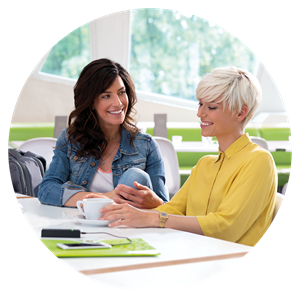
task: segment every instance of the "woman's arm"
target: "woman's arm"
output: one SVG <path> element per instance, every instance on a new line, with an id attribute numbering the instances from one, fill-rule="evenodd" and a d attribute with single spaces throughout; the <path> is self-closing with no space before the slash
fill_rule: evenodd
<path id="1" fill-rule="evenodd" d="M 135 227 L 159 227 L 159 211 L 169 212 L 169 217 L 165 224 L 165 227 L 199 234 L 203 234 L 203 233 L 196 216 L 185 216 L 186 212 L 186 203 L 190 187 L 190 177 L 189 177 L 178 193 L 173 197 L 171 201 L 152 210 L 142 210 L 134 207 L 128 203 L 125 204 L 115 205 L 115 207 L 109 206 L 105 207 L 100 211 L 104 213 L 101 218 L 108 220 L 117 220 L 121 219 L 121 221 L 112 222 L 109 226 L 113 227 L 123 225 Z"/>
<path id="2" fill-rule="evenodd" d="M 98 197 L 106 197 L 113 199 L 117 194 L 114 190 L 110 192 L 102 194 L 100 193 L 93 193 L 89 192 L 85 187 L 78 185 L 70 181 L 70 163 L 68 155 L 67 132 L 65 129 L 60 135 L 57 140 L 56 146 L 54 150 L 54 155 L 51 163 L 39 187 L 38 198 L 41 203 L 49 205 L 61 206 L 65 206 L 76 207 L 77 200 L 81 200 L 91 195 Z"/>
<path id="3" fill-rule="evenodd" d="M 64 204 L 62 198 L 63 198 L 64 190 L 70 187 L 73 191 L 73 194 L 76 188 L 77 187 L 73 187 L 71 182 L 68 182 L 69 178 L 69 172 L 70 167 L 69 160 L 67 154 L 68 149 L 66 144 L 67 140 L 67 132 L 65 129 L 58 137 L 54 151 L 54 155 L 50 164 L 49 168 L 46 173 L 39 187 L 38 196 L 39 201 L 44 204 L 50 205 L 61 206 Z M 81 192 L 86 190 L 82 187 L 78 186 L 77 189 L 81 188 Z"/>
<path id="4" fill-rule="evenodd" d="M 124 225 L 131 227 L 159 227 L 160 220 L 160 216 L 158 211 L 152 210 L 141 210 L 134 207 L 126 203 L 126 204 L 117 205 L 113 205 L 107 206 L 101 209 L 100 212 L 103 213 L 101 220 L 119 220 L 109 224 L 108 227 L 114 227 Z M 165 228 L 170 228 L 189 232 L 203 235 L 203 233 L 196 217 L 192 217 L 173 215 L 168 215 L 168 219 L 165 223 Z"/>
<path id="5" fill-rule="evenodd" d="M 167 228 L 177 229 L 178 230 L 185 231 L 198 234 L 203 235 L 203 232 L 196 217 L 192 216 L 188 216 L 170 215 L 169 213 L 167 221 L 165 223 L 164 227 Z"/>
<path id="6" fill-rule="evenodd" d="M 273 206 L 277 185 L 277 175 L 273 159 L 270 153 L 264 151 L 260 151 L 249 156 L 247 161 L 243 164 L 242 168 L 238 169 L 227 193 L 223 196 L 222 201 L 215 211 L 202 216 L 197 216 L 198 221 L 203 231 L 204 235 L 229 241 L 236 242 L 245 237 L 249 230 L 255 230 L 251 232 L 252 240 L 262 236 L 269 224 L 273 210 Z"/>

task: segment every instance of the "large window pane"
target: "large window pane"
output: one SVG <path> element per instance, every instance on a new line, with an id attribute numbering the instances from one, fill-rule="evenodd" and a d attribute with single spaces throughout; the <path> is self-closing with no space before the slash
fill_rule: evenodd
<path id="1" fill-rule="evenodd" d="M 130 73 L 135 83 L 137 90 L 192 100 L 195 100 L 195 90 L 198 83 L 204 74 L 210 72 L 214 67 L 232 66 L 241 67 L 253 72 L 256 65 L 256 60 L 253 54 L 237 39 L 219 27 L 212 24 L 205 20 L 193 15 L 187 16 L 171 10 L 153 9 L 143 9 L 139 10 L 133 10 L 131 16 L 131 40 Z"/>
<path id="2" fill-rule="evenodd" d="M 89 23 L 83 26 L 78 28 L 65 37 L 56 44 L 51 50 L 40 72 L 42 72 L 65 77 L 77 79 L 80 73 L 84 66 L 90 62 L 90 42 Z"/>

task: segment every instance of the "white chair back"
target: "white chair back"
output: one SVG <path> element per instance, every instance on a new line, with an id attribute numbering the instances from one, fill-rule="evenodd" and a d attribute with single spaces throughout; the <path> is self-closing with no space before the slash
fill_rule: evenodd
<path id="1" fill-rule="evenodd" d="M 42 156 L 46 159 L 47 166 L 46 169 L 48 169 L 49 165 L 52 160 L 53 155 L 53 151 L 56 144 L 56 138 L 48 138 L 44 137 L 46 138 L 36 138 L 30 139 L 21 144 L 17 149 L 25 152 L 27 151 L 31 151 L 41 155 Z"/>
<path id="2" fill-rule="evenodd" d="M 258 137 L 250 136 L 251 141 L 254 143 L 255 143 L 265 149 L 268 150 L 268 146 L 266 140 L 264 138 Z"/>
<path id="3" fill-rule="evenodd" d="M 179 167 L 177 155 L 173 145 L 171 141 L 167 139 L 162 137 L 157 137 L 155 136 L 153 137 L 158 144 L 159 145 L 162 156 L 164 163 L 166 179 L 166 186 L 169 191 L 170 194 L 173 195 L 177 193 L 177 192 L 180 188 L 180 180 Z"/>
<path id="4" fill-rule="evenodd" d="M 285 195 L 286 193 L 287 188 L 288 186 L 288 182 L 284 184 L 282 188 L 281 194 Z"/>
<path id="5" fill-rule="evenodd" d="M 284 195 L 280 193 L 277 192 L 276 196 L 275 205 L 273 213 L 273 216 L 272 221 L 273 221 L 281 205 L 284 198 Z"/>

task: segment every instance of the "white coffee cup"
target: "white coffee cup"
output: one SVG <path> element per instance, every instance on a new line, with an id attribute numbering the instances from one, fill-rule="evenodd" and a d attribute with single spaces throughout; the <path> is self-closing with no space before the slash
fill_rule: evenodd
<path id="1" fill-rule="evenodd" d="M 176 135 L 172 136 L 172 140 L 173 144 L 176 144 L 177 145 L 181 143 L 182 141 L 182 136 L 174 136 Z"/>
<path id="2" fill-rule="evenodd" d="M 113 204 L 114 201 L 112 199 L 104 198 L 86 198 L 81 201 L 77 201 L 77 207 L 80 212 L 84 215 L 87 220 L 98 220 L 102 215 L 103 214 L 98 211 L 105 206 Z M 83 209 L 82 210 L 81 204 L 83 205 Z"/>

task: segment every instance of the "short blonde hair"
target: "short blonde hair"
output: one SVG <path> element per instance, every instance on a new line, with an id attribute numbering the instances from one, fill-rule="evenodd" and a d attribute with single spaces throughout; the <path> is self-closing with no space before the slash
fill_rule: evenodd
<path id="1" fill-rule="evenodd" d="M 224 107 L 228 105 L 229 110 L 233 112 L 241 112 L 242 106 L 246 105 L 248 108 L 248 112 L 243 122 L 244 126 L 250 121 L 261 102 L 262 93 L 261 91 L 261 87 L 257 79 L 249 72 L 240 68 L 232 67 L 226 67 L 213 69 L 211 73 L 205 75 L 198 85 L 196 92 L 197 99 L 206 102 L 210 102 L 214 101 L 217 103 L 223 103 Z"/>

